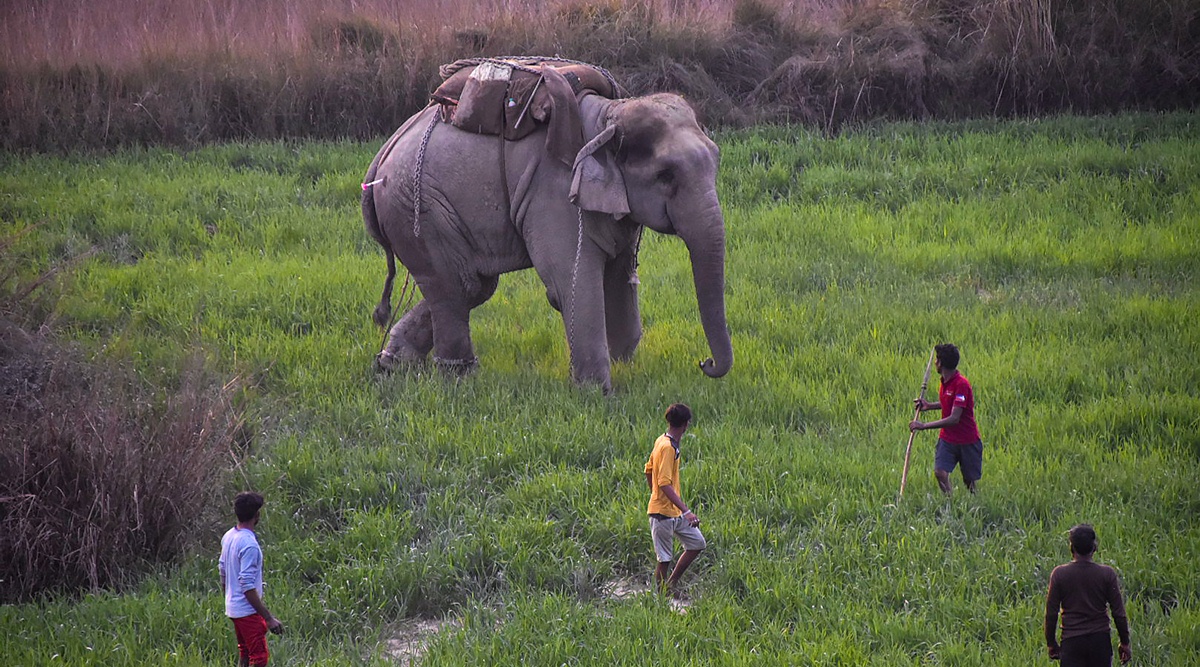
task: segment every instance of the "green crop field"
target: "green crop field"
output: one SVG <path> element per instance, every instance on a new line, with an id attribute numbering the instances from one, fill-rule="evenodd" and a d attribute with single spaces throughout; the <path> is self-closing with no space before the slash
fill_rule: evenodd
<path id="1" fill-rule="evenodd" d="M 532 271 L 508 276 L 472 321 L 482 369 L 459 382 L 426 370 L 379 376 L 370 367 L 382 339 L 368 317 L 383 287 L 385 259 L 361 228 L 358 185 L 378 143 L 231 144 L 184 152 L 143 148 L 101 157 L 0 156 L 0 221 L 7 235 L 33 226 L 13 251 L 29 276 L 91 249 L 53 309 L 52 326 L 85 356 L 125 359 L 147 377 L 168 377 L 199 347 L 222 374 L 248 376 L 249 447 L 231 460 L 223 498 L 250 487 L 268 498 L 260 531 L 266 559 L 267 603 L 289 631 L 271 639 L 273 665 L 565 665 L 1028 665 L 1046 662 L 1040 624 L 1049 572 L 1068 557 L 1065 531 L 1077 522 L 1093 522 L 1101 539 L 1098 560 L 1118 567 L 1126 591 L 1136 665 L 1200 664 L 1200 114 L 1177 114 L 872 126 L 830 138 L 796 129 L 766 128 L 722 134 L 721 194 L 728 232 L 727 308 L 737 362 L 727 378 L 708 380 L 695 366 L 706 355 L 685 247 L 677 239 L 646 233 L 640 271 L 645 335 L 633 362 L 614 367 L 614 396 L 571 386 L 562 324 Z M 191 527 L 199 547 L 127 587 L 0 606 L 0 665 L 229 665 L 236 651 L 216 579 L 218 540 L 232 518 L 224 503 Z M 912 404 L 932 344 L 956 342 L 975 390 L 986 459 L 978 493 L 942 497 L 931 474 L 934 433 L 918 433 L 905 499 L 896 502 Z M 684 444 L 683 494 L 701 517 L 710 546 L 685 577 L 692 604 L 682 609 L 643 589 L 653 568 L 642 465 L 672 401 L 689 402 L 697 419 Z"/>

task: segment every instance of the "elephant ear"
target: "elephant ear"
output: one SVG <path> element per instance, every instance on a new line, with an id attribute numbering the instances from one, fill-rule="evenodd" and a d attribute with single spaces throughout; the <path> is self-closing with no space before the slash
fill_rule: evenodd
<path id="1" fill-rule="evenodd" d="M 575 158 L 569 200 L 581 209 L 608 214 L 620 219 L 630 212 L 624 179 L 621 171 L 616 163 L 615 155 L 611 151 L 603 150 L 604 145 L 614 137 L 617 130 L 616 125 L 609 124 L 580 150 Z"/>

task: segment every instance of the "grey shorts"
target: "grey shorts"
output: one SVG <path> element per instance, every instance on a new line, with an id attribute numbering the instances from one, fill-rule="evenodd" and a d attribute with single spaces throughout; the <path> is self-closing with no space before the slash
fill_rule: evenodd
<path id="1" fill-rule="evenodd" d="M 677 538 L 686 550 L 700 551 L 706 548 L 707 544 L 705 539 L 699 528 L 690 526 L 688 520 L 682 516 L 673 518 L 661 519 L 649 517 L 650 529 L 658 562 L 670 562 L 673 557 L 673 538 Z"/>
<path id="2" fill-rule="evenodd" d="M 935 460 L 935 469 L 948 473 L 953 471 L 960 464 L 964 482 L 968 483 L 981 480 L 982 472 L 982 458 L 983 446 L 981 440 L 971 444 L 958 445 L 950 444 L 939 438 L 936 445 Z"/>

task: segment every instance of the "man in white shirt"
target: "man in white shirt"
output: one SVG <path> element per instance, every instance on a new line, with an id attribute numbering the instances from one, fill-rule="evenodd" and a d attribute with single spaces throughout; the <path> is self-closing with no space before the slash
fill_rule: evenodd
<path id="1" fill-rule="evenodd" d="M 234 501 L 234 511 L 239 523 L 223 535 L 219 569 L 225 600 L 226 615 L 233 621 L 239 651 L 239 663 L 241 667 L 267 667 L 269 658 L 266 636 L 268 630 L 277 634 L 283 634 L 283 624 L 272 615 L 262 601 L 263 589 L 263 556 L 254 531 L 260 519 L 260 510 L 264 503 L 263 495 L 251 492 L 244 492 L 237 495 Z"/>

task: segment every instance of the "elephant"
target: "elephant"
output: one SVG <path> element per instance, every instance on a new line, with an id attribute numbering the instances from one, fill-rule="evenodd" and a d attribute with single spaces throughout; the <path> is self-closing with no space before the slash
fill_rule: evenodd
<path id="1" fill-rule="evenodd" d="M 388 322 L 396 256 L 420 289 L 422 299 L 392 326 L 375 363 L 384 370 L 424 361 L 432 350 L 434 361 L 446 371 L 468 372 L 478 365 L 470 332 L 470 312 L 494 295 L 500 274 L 533 267 L 544 284 L 550 305 L 561 313 L 569 347 L 571 374 L 578 385 L 596 385 L 611 393 L 611 362 L 630 360 L 642 336 L 636 261 L 642 227 L 681 238 L 688 248 L 702 326 L 712 355 L 699 366 L 708 377 L 723 377 L 732 368 L 733 352 L 725 312 L 725 228 L 716 186 L 720 150 L 699 126 L 694 111 L 681 96 L 670 93 L 615 99 L 584 93 L 577 103 L 582 146 L 573 159 L 557 159 L 548 148 L 545 126 L 517 141 L 465 131 L 439 120 L 440 108 L 433 104 L 408 119 L 377 154 L 364 178 L 362 206 L 365 229 L 387 254 L 389 273 L 374 319 L 382 327 Z"/>

